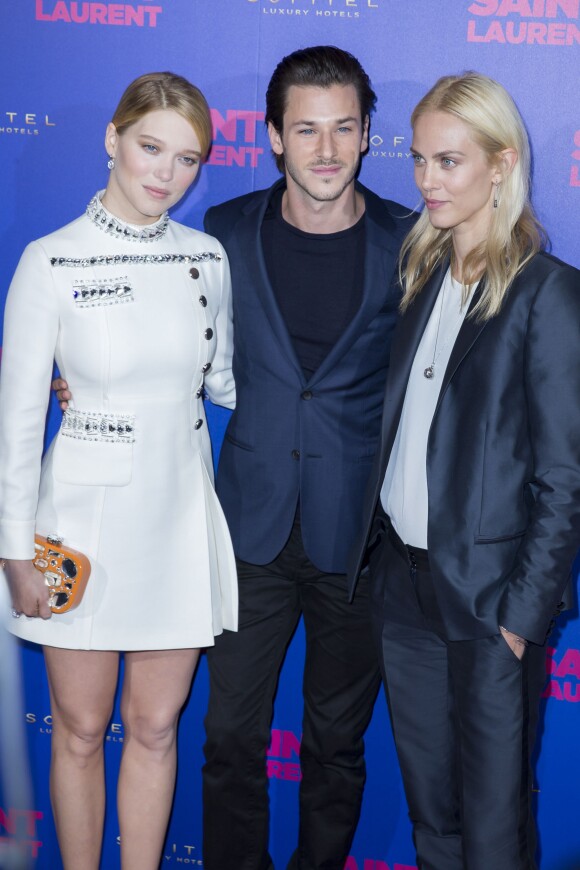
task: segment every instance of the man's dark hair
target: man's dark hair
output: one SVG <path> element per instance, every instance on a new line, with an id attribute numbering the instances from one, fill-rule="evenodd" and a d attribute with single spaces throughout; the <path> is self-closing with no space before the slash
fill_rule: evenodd
<path id="1" fill-rule="evenodd" d="M 362 121 L 374 111 L 377 97 L 372 88 L 369 77 L 357 59 L 350 53 L 335 46 L 315 46 L 295 51 L 282 59 L 273 73 L 266 92 L 266 105 L 265 124 L 271 123 L 280 135 L 283 131 L 283 116 L 287 106 L 288 91 L 291 86 L 329 88 L 334 85 L 353 85 L 357 93 Z M 284 155 L 274 155 L 278 169 L 284 171 Z"/>

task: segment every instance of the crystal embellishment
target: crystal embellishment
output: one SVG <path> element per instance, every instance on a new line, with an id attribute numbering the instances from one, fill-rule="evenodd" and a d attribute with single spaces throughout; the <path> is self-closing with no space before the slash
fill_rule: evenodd
<path id="1" fill-rule="evenodd" d="M 137 227 L 126 223 L 115 217 L 103 207 L 98 193 L 91 200 L 87 206 L 86 213 L 90 220 L 100 229 L 108 234 L 120 239 L 136 242 L 149 242 L 163 237 L 166 233 L 169 217 L 167 212 L 155 223 L 147 226 Z"/>
<path id="2" fill-rule="evenodd" d="M 83 440 L 111 443 L 135 443 L 135 416 L 127 414 L 109 414 L 101 412 L 91 412 L 72 409 L 68 409 L 64 413 L 61 425 L 61 431 L 62 435 Z"/>
<path id="3" fill-rule="evenodd" d="M 167 254 L 145 255 L 103 255 L 80 258 L 58 257 L 49 258 L 52 267 L 88 268 L 98 266 L 116 266 L 150 264 L 186 264 L 196 262 L 221 262 L 223 256 L 217 252 L 204 251 L 196 254 Z"/>
<path id="4" fill-rule="evenodd" d="M 133 289 L 126 277 L 114 279 L 105 279 L 90 281 L 80 281 L 73 283 L 73 299 L 77 308 L 86 308 L 130 302 L 134 301 Z"/>

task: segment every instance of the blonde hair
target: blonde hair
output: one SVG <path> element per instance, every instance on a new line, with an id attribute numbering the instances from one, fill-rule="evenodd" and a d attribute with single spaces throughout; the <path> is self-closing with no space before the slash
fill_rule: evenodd
<path id="1" fill-rule="evenodd" d="M 193 128 L 199 140 L 203 156 L 207 155 L 212 141 L 212 125 L 209 107 L 201 91 L 183 77 L 170 72 L 144 74 L 131 82 L 124 92 L 112 118 L 112 122 L 120 136 L 129 127 L 150 112 L 165 109 L 172 109 L 182 116 Z"/>
<path id="2" fill-rule="evenodd" d="M 505 296 L 515 277 L 547 241 L 546 233 L 536 217 L 530 202 L 530 180 L 531 162 L 529 141 L 523 120 L 514 102 L 503 86 L 489 77 L 470 71 L 461 75 L 441 77 L 415 108 L 410 119 L 413 129 L 420 115 L 430 111 L 446 112 L 458 118 L 467 125 L 474 140 L 485 152 L 491 165 L 500 162 L 500 154 L 505 148 L 515 149 L 518 158 L 511 171 L 503 174 L 487 237 L 468 254 L 462 265 L 462 281 L 466 297 L 470 286 L 486 274 L 482 295 L 472 313 L 483 320 L 493 317 L 500 311 Z M 440 262 L 453 254 L 451 229 L 439 229 L 431 226 L 427 212 L 423 212 L 403 242 L 400 259 L 400 277 L 404 291 L 401 307 L 403 312 L 419 292 Z"/>

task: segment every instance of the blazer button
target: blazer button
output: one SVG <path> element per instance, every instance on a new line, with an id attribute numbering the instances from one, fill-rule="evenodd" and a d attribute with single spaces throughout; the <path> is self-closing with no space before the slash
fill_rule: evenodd
<path id="1" fill-rule="evenodd" d="M 203 424 L 203 420 L 201 419 L 197 419 L 193 427 L 197 430 L 201 428 Z"/>
<path id="2" fill-rule="evenodd" d="M 196 392 L 196 398 L 198 398 L 199 399 L 204 397 L 205 393 L 204 387 L 200 387 Z"/>
<path id="3" fill-rule="evenodd" d="M 311 390 L 307 390 L 303 392 L 302 391 L 301 398 L 304 400 L 309 400 L 313 398 L 313 394 Z"/>
<path id="4" fill-rule="evenodd" d="M 211 363 L 208 362 L 203 366 L 201 371 L 205 374 L 206 373 L 211 369 Z"/>
<path id="5" fill-rule="evenodd" d="M 207 328 L 204 333 L 204 337 L 208 340 L 211 340 L 213 336 L 213 331 L 211 328 Z"/>
<path id="6" fill-rule="evenodd" d="M 199 297 L 199 301 L 202 307 L 206 307 L 207 305 L 207 300 L 205 296 L 203 295 L 202 295 Z"/>
<path id="7" fill-rule="evenodd" d="M 199 271 L 196 267 L 192 267 L 189 271 L 189 273 L 192 279 L 196 279 L 199 278 Z"/>
<path id="8" fill-rule="evenodd" d="M 298 460 L 299 460 L 300 456 L 300 451 L 296 449 L 295 449 L 291 451 L 291 455 L 293 459 Z"/>

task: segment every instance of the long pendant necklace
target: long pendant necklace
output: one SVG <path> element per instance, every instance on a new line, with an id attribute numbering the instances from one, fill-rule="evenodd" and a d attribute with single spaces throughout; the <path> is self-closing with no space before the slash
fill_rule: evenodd
<path id="1" fill-rule="evenodd" d="M 453 325 L 453 327 L 448 333 L 447 337 L 438 348 L 438 343 L 445 299 L 445 295 L 447 291 L 447 280 L 446 278 L 440 293 L 441 300 L 438 317 L 435 341 L 431 363 L 424 369 L 423 374 L 426 379 L 431 380 L 435 378 L 435 363 L 449 343 L 452 338 L 456 337 L 457 332 L 455 328 L 459 322 L 463 320 L 463 310 L 460 306 L 459 316 Z"/>
<path id="2" fill-rule="evenodd" d="M 438 318 L 433 355 L 433 357 L 430 365 L 425 368 L 423 373 L 425 378 L 429 379 L 433 379 L 434 375 L 435 364 L 437 357 L 437 353 L 436 353 L 443 308 L 445 292 L 446 292 L 447 281 L 445 281 L 441 293 L 441 299 Z"/>

